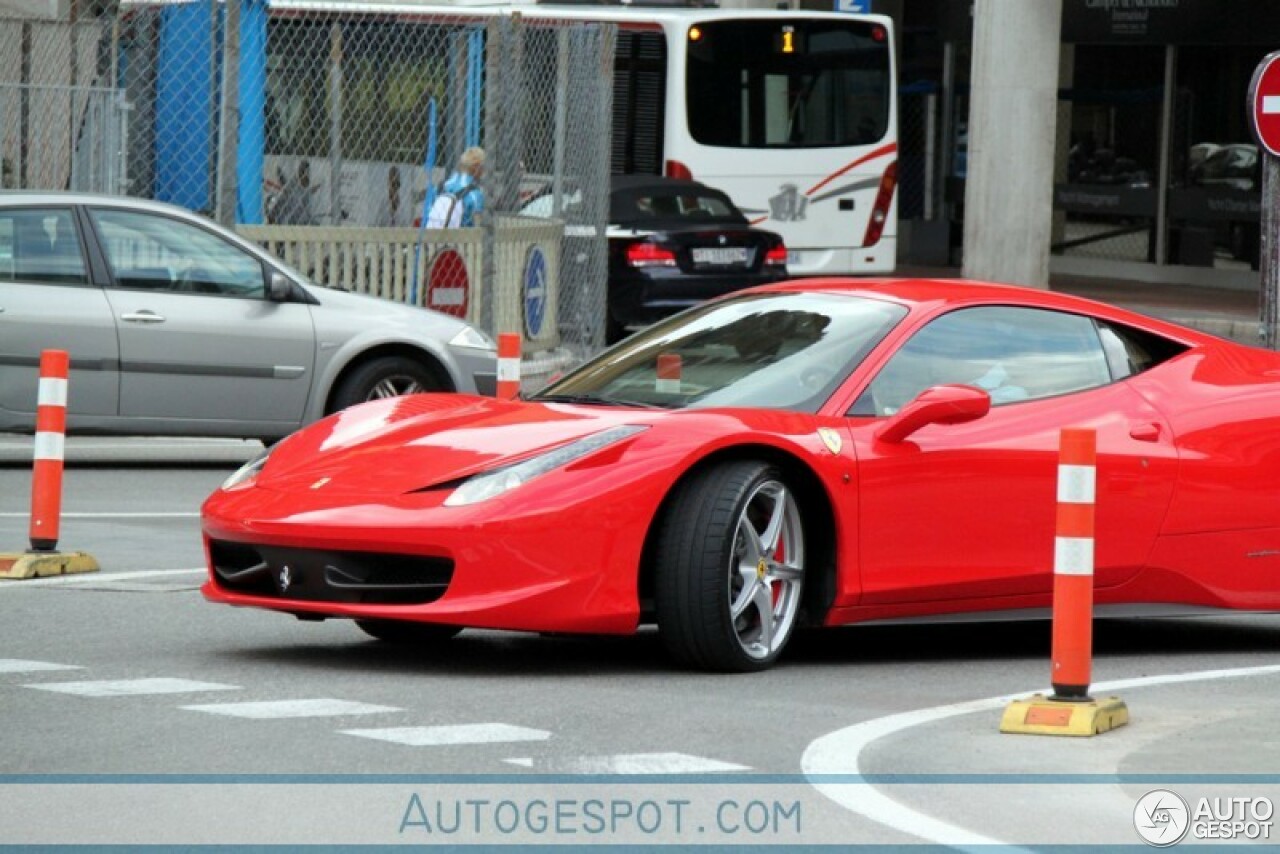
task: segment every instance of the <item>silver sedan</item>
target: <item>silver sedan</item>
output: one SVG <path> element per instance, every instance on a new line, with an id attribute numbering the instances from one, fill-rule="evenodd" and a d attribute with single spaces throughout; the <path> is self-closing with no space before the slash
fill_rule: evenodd
<path id="1" fill-rule="evenodd" d="M 202 217 L 172 206 L 129 198 L 60 193 L 0 192 L 0 431 L 33 431 L 39 355 L 43 349 L 65 349 L 71 357 L 67 426 L 71 432 L 278 438 L 324 415 L 368 399 L 427 390 L 491 394 L 497 371 L 493 340 L 466 322 L 428 310 L 319 287 L 254 245 Z"/>

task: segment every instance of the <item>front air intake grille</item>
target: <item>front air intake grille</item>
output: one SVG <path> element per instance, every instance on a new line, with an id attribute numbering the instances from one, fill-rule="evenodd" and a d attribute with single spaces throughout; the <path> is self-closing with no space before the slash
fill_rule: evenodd
<path id="1" fill-rule="evenodd" d="M 297 548 L 253 545 L 211 539 L 210 552 L 217 583 L 225 590 L 264 597 L 293 600 L 369 604 L 409 605 L 431 603 L 445 594 L 452 577 L 454 565 L 451 559 L 379 553 L 314 550 Z"/>

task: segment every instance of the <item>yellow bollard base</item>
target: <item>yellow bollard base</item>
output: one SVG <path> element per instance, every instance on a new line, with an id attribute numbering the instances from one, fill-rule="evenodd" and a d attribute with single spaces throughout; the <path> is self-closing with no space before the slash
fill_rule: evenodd
<path id="1" fill-rule="evenodd" d="M 1129 723 L 1129 714 L 1126 704 L 1116 697 L 1077 702 L 1053 700 L 1039 693 L 1029 699 L 1012 701 L 1005 709 L 1000 726 L 1001 733 L 1012 733 L 1082 737 L 1100 734 Z"/>
<path id="2" fill-rule="evenodd" d="M 55 552 L 0 553 L 0 579 L 17 580 L 99 571 L 100 567 L 97 561 L 86 552 Z"/>

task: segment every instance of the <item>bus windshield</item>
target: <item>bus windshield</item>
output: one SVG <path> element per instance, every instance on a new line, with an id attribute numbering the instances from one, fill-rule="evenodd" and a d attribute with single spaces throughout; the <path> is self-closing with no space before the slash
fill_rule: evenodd
<path id="1" fill-rule="evenodd" d="M 891 90 L 889 45 L 885 28 L 870 22 L 793 19 L 707 21 L 690 28 L 688 36 L 687 119 L 691 137 L 702 145 L 738 148 L 809 148 L 871 144 L 880 141 L 888 131 Z"/>

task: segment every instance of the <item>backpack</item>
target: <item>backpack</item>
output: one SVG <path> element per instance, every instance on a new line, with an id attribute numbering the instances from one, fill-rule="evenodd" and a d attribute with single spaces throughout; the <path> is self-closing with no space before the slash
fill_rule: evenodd
<path id="1" fill-rule="evenodd" d="M 456 191 L 440 190 L 431 206 L 425 228 L 460 228 L 464 207 L 463 201 L 467 195 L 478 188 L 477 184 L 473 183 Z"/>

